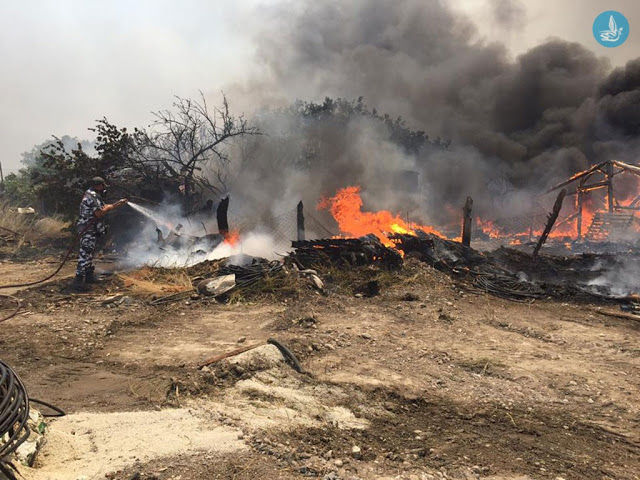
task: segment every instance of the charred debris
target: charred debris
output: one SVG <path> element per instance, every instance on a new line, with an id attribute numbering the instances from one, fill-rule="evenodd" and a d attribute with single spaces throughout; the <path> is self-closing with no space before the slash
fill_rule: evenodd
<path id="1" fill-rule="evenodd" d="M 223 302 L 228 301 L 234 293 L 280 293 L 291 290 L 292 282 L 326 296 L 328 291 L 325 276 L 331 277 L 336 270 L 349 273 L 354 282 L 353 291 L 367 292 L 356 296 L 374 296 L 379 294 L 379 286 L 367 284 L 359 287 L 355 284 L 371 271 L 400 272 L 408 260 L 419 261 L 451 276 L 466 290 L 490 294 L 514 301 L 528 302 L 545 298 L 571 298 L 575 300 L 614 302 L 623 303 L 623 309 L 633 310 L 638 299 L 634 293 L 632 284 L 617 289 L 605 282 L 606 272 L 615 272 L 632 264 L 640 269 L 636 251 L 600 254 L 587 253 L 563 256 L 543 255 L 535 257 L 530 253 L 513 248 L 502 247 L 490 252 L 481 252 L 459 242 L 444 239 L 434 234 L 418 231 L 417 234 L 395 234 L 391 236 L 393 246 L 385 246 L 373 235 L 356 238 L 339 238 L 292 241 L 292 251 L 279 260 L 269 260 L 248 255 L 238 255 L 212 262 L 204 262 L 191 268 L 193 289 L 154 299 L 151 303 L 162 304 L 188 298 L 193 299 L 211 297 Z"/>
<path id="2" fill-rule="evenodd" d="M 291 236 L 290 250 L 275 261 L 248 255 L 236 255 L 217 261 L 204 261 L 190 269 L 193 289 L 154 299 L 152 303 L 161 304 L 189 297 L 213 297 L 221 301 L 227 300 L 237 292 L 258 291 L 272 293 L 292 287 L 292 279 L 322 294 L 328 293 L 322 276 L 335 270 L 354 272 L 371 269 L 389 272 L 401 271 L 407 258 L 417 260 L 446 273 L 470 289 L 517 301 L 531 301 L 548 297 L 620 302 L 629 310 L 634 310 L 637 299 L 637 276 L 640 271 L 640 247 L 629 240 L 628 233 L 638 231 L 635 211 L 640 210 L 640 195 L 619 202 L 613 188 L 613 177 L 624 172 L 640 176 L 640 166 L 611 161 L 596 165 L 551 188 L 548 192 L 560 191 L 542 231 L 526 245 L 515 241 L 508 247 L 482 251 L 472 248 L 473 214 L 473 201 L 469 196 L 462 210 L 459 242 L 417 228 L 409 232 L 391 233 L 382 239 L 372 233 L 354 239 L 338 237 L 307 239 L 304 208 L 301 201 L 294 212 L 295 229 L 287 234 Z M 156 247 L 165 250 L 186 248 L 203 256 L 231 237 L 228 217 L 229 197 L 220 202 L 215 212 L 219 233 L 196 236 L 183 233 L 181 224 L 172 227 L 167 237 L 157 228 Z M 587 194 L 603 189 L 606 209 L 590 213 L 591 223 L 587 233 L 583 235 Z M 571 243 L 558 236 L 546 244 L 556 227 L 576 221 L 577 237 Z M 562 207 L 571 198 L 575 199 L 576 212 L 558 221 Z M 372 297 L 379 292 L 379 287 L 363 289 Z"/>

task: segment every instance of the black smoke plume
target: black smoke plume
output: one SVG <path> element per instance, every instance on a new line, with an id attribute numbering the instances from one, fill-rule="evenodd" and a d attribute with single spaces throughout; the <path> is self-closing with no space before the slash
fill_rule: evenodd
<path id="1" fill-rule="evenodd" d="M 236 169 L 230 189 L 253 202 L 266 198 L 273 211 L 293 206 L 301 197 L 313 205 L 321 195 L 332 195 L 338 187 L 360 183 L 369 208 L 408 209 L 424 221 L 447 222 L 462 206 L 467 195 L 474 196 L 476 213 L 489 218 L 528 213 L 547 187 L 594 163 L 613 157 L 629 162 L 637 161 L 640 126 L 640 59 L 612 71 L 608 61 L 581 45 L 553 38 L 512 60 L 505 45 L 482 41 L 473 23 L 438 0 L 329 0 L 320 2 L 298 0 L 265 7 L 260 12 L 263 22 L 256 39 L 257 55 L 263 67 L 262 75 L 236 88 L 235 100 L 243 96 L 246 105 L 284 105 L 297 98 L 321 102 L 324 97 L 361 98 L 371 107 L 404 119 L 411 127 L 452 141 L 447 149 L 426 148 L 417 152 L 407 152 L 391 141 L 389 132 L 368 118 L 357 118 L 335 129 L 328 125 L 306 130 L 285 116 L 259 125 L 267 135 L 252 147 L 251 163 L 262 167 Z M 394 190 L 388 172 L 412 170 L 420 172 L 421 192 L 416 196 Z M 526 12 L 516 3 L 501 0 L 493 3 L 500 15 L 496 23 L 504 27 L 526 21 Z M 317 148 L 312 166 L 298 161 L 309 148 Z"/>

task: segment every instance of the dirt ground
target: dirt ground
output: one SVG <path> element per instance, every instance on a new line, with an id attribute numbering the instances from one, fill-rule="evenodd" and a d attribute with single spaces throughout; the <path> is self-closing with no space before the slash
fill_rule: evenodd
<path id="1" fill-rule="evenodd" d="M 565 302 L 549 299 L 520 304 L 473 291 L 426 265 L 413 261 L 382 285 L 380 295 L 368 299 L 335 289 L 325 297 L 309 289 L 297 296 L 220 304 L 206 300 L 185 299 L 167 306 L 151 306 L 145 298 L 110 281 L 83 295 L 70 295 L 61 288 L 70 278 L 15 293 L 24 302 L 20 315 L 0 325 L 0 357 L 20 374 L 32 396 L 62 407 L 69 415 L 49 422 L 46 442 L 33 469 L 21 469 L 27 479 L 287 479 L 310 477 L 329 479 L 640 479 L 640 318 L 622 315 L 615 305 Z M 196 367 L 206 358 L 247 345 L 261 344 L 273 337 L 294 351 L 307 373 L 299 373 L 285 363 L 275 347 L 268 345 L 200 370 Z M 53 263 L 0 263 L 3 284 L 34 278 L 54 267 Z M 121 301 L 108 303 L 112 294 L 127 295 Z"/>

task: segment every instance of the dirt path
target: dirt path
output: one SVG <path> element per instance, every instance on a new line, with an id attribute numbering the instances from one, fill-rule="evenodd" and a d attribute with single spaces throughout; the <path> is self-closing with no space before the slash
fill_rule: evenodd
<path id="1" fill-rule="evenodd" d="M 138 297 L 111 307 L 101 302 L 116 291 L 107 285 L 86 296 L 67 296 L 56 283 L 34 291 L 22 292 L 26 312 L 5 325 L 0 338 L 0 357 L 20 372 L 31 394 L 60 405 L 72 415 L 51 425 L 51 432 L 61 438 L 90 424 L 103 425 L 86 438 L 41 457 L 41 472 L 54 471 L 69 452 L 94 448 L 104 461 L 100 471 L 122 480 L 139 471 L 143 478 L 261 478 L 295 478 L 313 476 L 341 479 L 352 478 L 637 479 L 640 475 L 640 358 L 639 321 L 601 315 L 613 307 L 543 300 L 527 305 L 463 290 L 439 272 L 423 266 L 414 274 L 400 277 L 377 298 L 357 298 L 336 293 L 324 298 L 310 293 L 297 300 L 224 305 L 185 300 L 165 308 L 152 307 Z M 301 376 L 286 365 L 266 362 L 226 363 L 201 371 L 194 367 L 207 356 L 266 340 L 271 336 L 286 342 L 311 374 Z M 153 445 L 146 435 L 164 439 L 177 448 L 142 449 L 139 455 L 131 454 L 130 442 Z M 183 425 L 188 445 L 163 434 L 169 424 Z M 121 425 L 123 441 L 115 441 L 108 425 Z M 135 434 L 138 419 L 147 423 Z M 80 463 L 72 469 L 86 475 Z M 218 462 L 202 462 L 203 455 Z"/>
<path id="2" fill-rule="evenodd" d="M 60 260 L 56 258 L 38 260 L 22 263 L 18 263 L 10 261 L 6 261 L 0 262 L 0 286 L 4 285 L 22 283 L 27 283 L 39 280 L 54 272 L 58 267 Z M 74 273 L 75 266 L 74 262 L 68 262 L 62 269 L 57 278 L 70 278 Z M 11 295 L 18 291 L 22 290 L 22 288 L 8 288 L 10 289 L 1 288 L 0 293 Z"/>

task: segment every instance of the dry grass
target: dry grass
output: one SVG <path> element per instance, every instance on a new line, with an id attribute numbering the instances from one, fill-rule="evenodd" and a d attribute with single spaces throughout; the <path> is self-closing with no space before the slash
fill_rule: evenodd
<path id="1" fill-rule="evenodd" d="M 0 235 L 6 240 L 4 243 L 9 245 L 12 249 L 16 250 L 26 244 L 35 245 L 42 245 L 53 240 L 63 239 L 69 237 L 69 233 L 65 230 L 70 225 L 59 218 L 51 217 L 37 218 L 36 214 L 19 214 L 17 208 L 11 206 L 6 203 L 0 203 Z"/>
<path id="2" fill-rule="evenodd" d="M 6 203 L 0 203 L 0 229 L 7 233 L 7 229 L 11 231 L 23 234 L 34 224 L 34 215 L 23 215 L 19 214 L 16 208 L 11 207 Z"/>
<path id="3" fill-rule="evenodd" d="M 229 293 L 228 297 L 229 303 L 241 303 L 247 301 L 253 301 L 261 299 L 270 299 L 275 301 L 292 298 L 298 298 L 304 292 L 310 290 L 310 286 L 306 280 L 294 274 L 286 273 L 284 271 L 272 276 L 266 276 L 253 285 L 242 288 L 235 288 Z"/>
<path id="4" fill-rule="evenodd" d="M 33 223 L 32 230 L 26 234 L 29 237 L 55 239 L 65 238 L 70 235 L 65 231 L 69 225 L 67 222 L 55 217 L 44 217 Z"/>
<path id="5" fill-rule="evenodd" d="M 190 290 L 193 288 L 191 280 L 184 270 L 168 269 L 159 269 L 148 267 L 144 267 L 140 269 L 126 274 L 118 275 L 126 287 L 141 293 L 148 293 L 152 294 L 159 293 L 176 293 Z"/>

